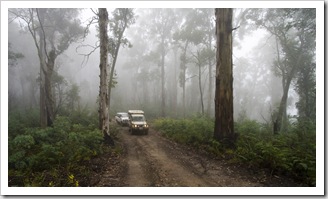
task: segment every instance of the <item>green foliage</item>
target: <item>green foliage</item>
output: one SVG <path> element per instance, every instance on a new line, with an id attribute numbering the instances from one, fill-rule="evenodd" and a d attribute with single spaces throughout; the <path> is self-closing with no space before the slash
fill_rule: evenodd
<path id="1" fill-rule="evenodd" d="M 155 128 L 164 132 L 166 136 L 170 137 L 179 142 L 182 143 L 190 144 L 196 146 L 207 140 L 211 137 L 212 137 L 214 125 L 213 121 L 210 121 L 204 118 L 199 118 L 185 119 L 177 120 L 171 119 L 165 118 L 167 119 L 159 119 L 154 121 L 154 124 Z"/>
<path id="2" fill-rule="evenodd" d="M 242 163 L 255 168 L 267 168 L 274 172 L 281 173 L 293 177 L 294 179 L 311 186 L 315 186 L 315 170 L 316 150 L 315 129 L 309 126 L 305 129 L 299 124 L 292 126 L 291 132 L 285 133 L 286 134 L 273 135 L 269 132 L 263 131 L 261 124 L 254 121 L 245 121 L 234 126 L 239 135 L 239 138 L 237 142 L 237 148 L 235 152 L 235 159 L 242 162 Z"/>
<path id="3" fill-rule="evenodd" d="M 213 139 L 214 120 L 202 117 L 195 117 L 190 119 L 181 119 L 177 120 L 165 118 L 155 120 L 153 125 L 156 129 L 161 131 L 164 135 L 177 142 L 191 146 L 197 149 L 205 150 L 211 154 L 224 158 L 228 158 L 232 161 L 243 164 L 254 169 L 266 168 L 271 170 L 272 174 L 277 173 L 285 175 L 309 186 L 315 186 L 316 172 L 316 147 L 315 124 L 308 123 L 304 124 L 296 123 L 291 125 L 290 131 L 283 134 L 273 135 L 266 125 L 252 120 L 245 119 L 239 122 L 235 123 L 235 131 L 239 136 L 236 145 L 236 149 L 227 149 L 219 142 Z"/>
<path id="4" fill-rule="evenodd" d="M 68 117 L 69 118 L 71 123 L 74 124 L 79 124 L 83 126 L 83 127 L 87 127 L 91 130 L 97 128 L 99 120 L 98 119 L 98 112 L 93 110 L 91 110 L 87 106 L 83 107 L 79 107 L 78 109 L 69 111 L 66 109 L 58 113 L 62 116 Z"/>
<path id="5" fill-rule="evenodd" d="M 89 172 L 89 168 L 82 166 L 92 158 L 103 153 L 103 134 L 93 125 L 87 124 L 87 126 L 79 123 L 73 123 L 71 118 L 62 116 L 58 116 L 54 122 L 53 127 L 42 128 L 25 126 L 25 123 L 19 123 L 22 120 L 21 115 L 17 114 L 14 116 L 10 117 L 9 124 L 9 186 L 80 186 L 77 176 L 84 178 Z M 20 124 L 20 129 L 10 125 Z"/>
<path id="6" fill-rule="evenodd" d="M 219 155 L 222 151 L 222 147 L 220 143 L 213 139 L 214 121 L 205 117 L 200 117 L 195 116 L 195 117 L 188 119 L 178 119 L 178 120 L 166 118 L 154 120 L 154 127 L 164 133 L 165 136 L 170 138 L 179 143 L 186 144 L 198 149 L 204 149 L 208 151 L 213 154 Z"/>

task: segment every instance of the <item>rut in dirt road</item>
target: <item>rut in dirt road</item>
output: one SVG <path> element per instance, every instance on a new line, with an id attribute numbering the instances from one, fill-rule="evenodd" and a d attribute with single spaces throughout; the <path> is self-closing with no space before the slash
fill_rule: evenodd
<path id="1" fill-rule="evenodd" d="M 188 146 L 181 145 L 162 136 L 162 133 L 149 129 L 149 135 L 131 135 L 126 127 L 119 127 L 119 131 L 117 143 L 123 150 L 119 153 L 107 153 L 103 156 L 93 160 L 93 167 L 95 170 L 93 176 L 90 181 L 90 186 L 105 187 L 264 187 L 297 187 L 301 186 L 290 179 L 280 176 L 271 175 L 270 171 L 255 169 L 251 169 L 231 163 L 221 158 L 214 157 Z"/>
<path id="2" fill-rule="evenodd" d="M 202 179 L 192 172 L 189 171 L 175 160 L 167 156 L 167 154 L 162 150 L 159 142 L 153 142 L 158 140 L 156 140 L 153 135 L 143 136 L 130 136 L 125 134 L 124 139 L 127 139 L 128 147 L 128 156 L 127 160 L 128 166 L 127 179 L 126 179 L 128 186 L 214 186 L 214 184 L 209 183 Z"/>
<path id="3" fill-rule="evenodd" d="M 238 178 L 231 180 L 231 176 L 224 175 L 222 172 L 217 172 L 213 171 L 218 168 L 212 168 L 213 172 L 206 171 L 211 169 L 204 169 L 204 165 L 202 163 L 196 162 L 197 158 L 186 154 L 177 148 L 172 147 L 172 143 L 160 136 L 157 132 L 150 130 L 148 135 L 131 135 L 126 128 L 121 128 L 122 140 L 125 144 L 127 155 L 126 159 L 127 169 L 125 177 L 125 182 L 126 186 L 134 187 L 137 186 L 154 186 L 187 187 L 200 187 L 223 186 L 261 186 L 261 184 L 252 182 Z"/>

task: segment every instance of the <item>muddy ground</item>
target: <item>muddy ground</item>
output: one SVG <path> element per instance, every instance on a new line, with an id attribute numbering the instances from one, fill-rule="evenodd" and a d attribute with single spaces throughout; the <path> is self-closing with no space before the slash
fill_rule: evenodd
<path id="1" fill-rule="evenodd" d="M 301 186 L 291 180 L 282 176 L 272 175 L 270 171 L 249 169 L 241 165 L 224 160 L 211 157 L 206 154 L 188 147 L 180 145 L 162 136 L 161 133 L 150 128 L 149 135 L 131 135 L 127 127 L 119 127 L 120 132 L 118 136 L 119 141 L 116 142 L 117 151 L 112 153 L 107 153 L 96 159 L 92 160 L 93 175 L 92 175 L 89 186 L 100 187 L 288 187 Z"/>

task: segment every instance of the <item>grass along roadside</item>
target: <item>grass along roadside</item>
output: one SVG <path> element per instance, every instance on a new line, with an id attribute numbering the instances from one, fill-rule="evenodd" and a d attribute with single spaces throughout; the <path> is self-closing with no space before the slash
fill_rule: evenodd
<path id="1" fill-rule="evenodd" d="M 163 135 L 179 143 L 191 146 L 196 149 L 201 149 L 218 158 L 228 159 L 233 162 L 243 164 L 248 167 L 256 169 L 261 168 L 269 169 L 272 175 L 277 173 L 291 178 L 305 186 L 315 186 L 316 178 L 316 169 L 315 125 L 310 124 L 305 127 L 298 124 L 291 124 L 288 132 L 274 136 L 270 131 L 270 129 L 266 124 L 262 124 L 251 120 L 246 120 L 235 123 L 235 131 L 239 134 L 235 149 L 226 148 L 219 142 L 213 139 L 213 135 L 214 123 L 213 119 L 202 117 L 194 117 L 186 119 L 175 119 L 165 118 L 153 120 L 152 124 L 156 130 L 161 131 Z"/>

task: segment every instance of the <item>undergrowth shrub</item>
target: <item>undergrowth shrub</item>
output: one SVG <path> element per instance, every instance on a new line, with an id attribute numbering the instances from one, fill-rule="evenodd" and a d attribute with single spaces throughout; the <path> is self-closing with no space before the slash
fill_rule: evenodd
<path id="1" fill-rule="evenodd" d="M 8 116 L 8 126 L 9 138 L 13 138 L 17 135 L 19 135 L 23 133 L 24 132 L 24 128 L 29 127 L 38 127 L 40 119 L 39 118 L 39 110 L 37 109 L 30 109 L 32 110 L 22 111 L 17 111 L 11 112 Z"/>
<path id="2" fill-rule="evenodd" d="M 217 155 L 221 154 L 222 150 L 222 145 L 217 141 L 213 139 L 214 120 L 204 117 L 195 117 L 187 119 L 169 119 L 171 118 L 156 119 L 154 122 L 154 128 L 163 132 L 164 136 L 168 137 L 179 143 L 186 144 L 198 149 L 204 149 L 212 153 Z"/>
<path id="3" fill-rule="evenodd" d="M 53 127 L 41 128 L 26 125 L 25 123 L 16 127 L 10 125 L 20 124 L 21 115 L 9 119 L 9 157 L 8 161 L 9 171 L 9 186 L 80 186 L 79 181 L 76 176 L 83 174 L 87 175 L 89 173 L 88 168 L 84 166 L 90 159 L 103 153 L 103 135 L 99 130 L 89 123 L 80 124 L 72 122 L 71 118 L 61 116 L 57 116 L 53 124 Z"/>
<path id="4" fill-rule="evenodd" d="M 166 136 L 170 137 L 179 142 L 194 145 L 196 146 L 202 143 L 207 140 L 212 136 L 213 128 L 213 122 L 209 121 L 204 118 L 196 118 L 176 120 L 172 119 L 164 118 L 166 119 L 159 119 L 154 121 L 154 124 L 155 128 L 159 129 L 164 132 Z"/>
<path id="5" fill-rule="evenodd" d="M 266 168 L 270 169 L 272 173 L 280 173 L 291 177 L 300 182 L 311 186 L 315 186 L 315 170 L 316 150 L 315 130 L 308 126 L 304 128 L 298 124 L 293 124 L 289 132 L 274 135 L 270 132 L 262 130 L 261 124 L 254 121 L 245 121 L 240 123 L 235 124 L 235 129 L 239 134 L 239 138 L 237 142 L 237 148 L 235 152 L 235 158 L 242 163 L 255 168 Z"/>
<path id="6" fill-rule="evenodd" d="M 236 149 L 230 149 L 226 148 L 218 141 L 213 139 L 214 120 L 203 117 L 196 117 L 187 119 L 172 119 L 166 118 L 154 120 L 154 127 L 163 133 L 163 135 L 180 143 L 189 145 L 199 149 L 204 149 L 210 153 L 220 157 L 227 158 L 234 162 L 240 163 L 247 166 L 255 169 L 266 168 L 270 170 L 272 174 L 279 173 L 290 177 L 301 183 L 310 186 L 315 186 L 316 172 L 316 151 L 315 124 L 309 123 L 299 123 L 291 124 L 288 132 L 282 133 L 274 136 L 267 124 L 262 124 L 256 121 L 246 119 L 234 124 L 235 132 L 239 134 L 236 144 Z"/>

